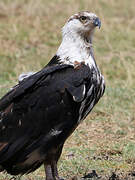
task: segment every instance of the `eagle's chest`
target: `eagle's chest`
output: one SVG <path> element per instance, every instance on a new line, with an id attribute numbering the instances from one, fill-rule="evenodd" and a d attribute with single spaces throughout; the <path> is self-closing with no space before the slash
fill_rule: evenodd
<path id="1" fill-rule="evenodd" d="M 90 80 L 87 83 L 86 95 L 84 99 L 81 103 L 79 111 L 79 116 L 78 123 L 84 119 L 90 112 L 103 94 L 104 93 L 105 83 L 104 85 L 104 80 L 103 76 L 99 73 L 95 71 L 94 71 L 92 76 Z"/>

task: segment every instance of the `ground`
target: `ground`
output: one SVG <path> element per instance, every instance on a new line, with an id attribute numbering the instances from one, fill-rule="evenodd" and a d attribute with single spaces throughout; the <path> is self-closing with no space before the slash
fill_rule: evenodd
<path id="1" fill-rule="evenodd" d="M 47 0 L 13 0 L 1 0 L 0 3 L 0 97 L 8 91 L 10 87 L 16 84 L 18 75 L 23 72 L 40 70 L 51 58 L 55 53 L 61 41 L 61 28 L 69 17 L 78 11 L 87 10 L 94 12 L 100 17 L 102 24 L 101 30 L 96 29 L 95 37 L 93 41 L 94 50 L 96 61 L 105 77 L 106 85 L 106 91 L 103 97 L 98 104 L 87 118 L 77 129 L 65 144 L 62 156 L 59 162 L 59 169 L 60 175 L 66 179 L 73 177 L 82 177 L 90 173 L 89 179 L 93 179 L 114 180 L 112 179 L 126 180 L 135 179 L 135 92 L 135 21 L 134 0 L 126 1 L 128 0 L 111 0 L 107 1 L 103 0 L 55 0 L 51 1 Z M 42 167 L 32 174 L 23 177 L 20 179 L 39 180 L 44 180 L 44 169 Z M 4 173 L 0 173 L 0 180 L 8 180 L 12 177 Z M 97 177 L 94 173 L 99 175 Z"/>

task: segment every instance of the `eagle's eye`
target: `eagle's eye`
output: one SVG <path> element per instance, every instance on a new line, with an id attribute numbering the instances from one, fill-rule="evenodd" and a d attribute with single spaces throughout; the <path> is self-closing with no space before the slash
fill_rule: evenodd
<path id="1" fill-rule="evenodd" d="M 80 19 L 81 22 L 84 23 L 87 21 L 87 17 L 85 16 L 81 16 Z"/>

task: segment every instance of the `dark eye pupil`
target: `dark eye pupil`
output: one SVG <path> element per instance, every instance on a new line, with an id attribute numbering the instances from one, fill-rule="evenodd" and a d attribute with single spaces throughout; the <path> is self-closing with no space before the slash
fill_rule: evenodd
<path id="1" fill-rule="evenodd" d="M 81 16 L 81 20 L 86 20 L 87 19 L 86 16 Z"/>

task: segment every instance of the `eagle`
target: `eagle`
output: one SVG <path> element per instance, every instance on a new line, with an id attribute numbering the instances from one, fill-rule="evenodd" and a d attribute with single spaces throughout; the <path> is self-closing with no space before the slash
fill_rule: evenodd
<path id="1" fill-rule="evenodd" d="M 101 73 L 95 61 L 92 44 L 92 40 L 95 28 L 97 27 L 101 28 L 101 22 L 97 15 L 90 12 L 84 11 L 73 15 L 68 20 L 62 29 L 62 41 L 55 55 L 43 69 L 37 72 L 27 74 L 21 77 L 19 83 L 15 86 L 5 95 L 0 100 L 0 172 L 5 171 L 12 175 L 24 175 L 33 172 L 43 164 L 44 164 L 45 170 L 46 180 L 59 180 L 60 178 L 58 174 L 57 163 L 62 152 L 63 146 L 66 140 L 86 117 L 104 94 L 105 86 L 104 78 Z"/>

